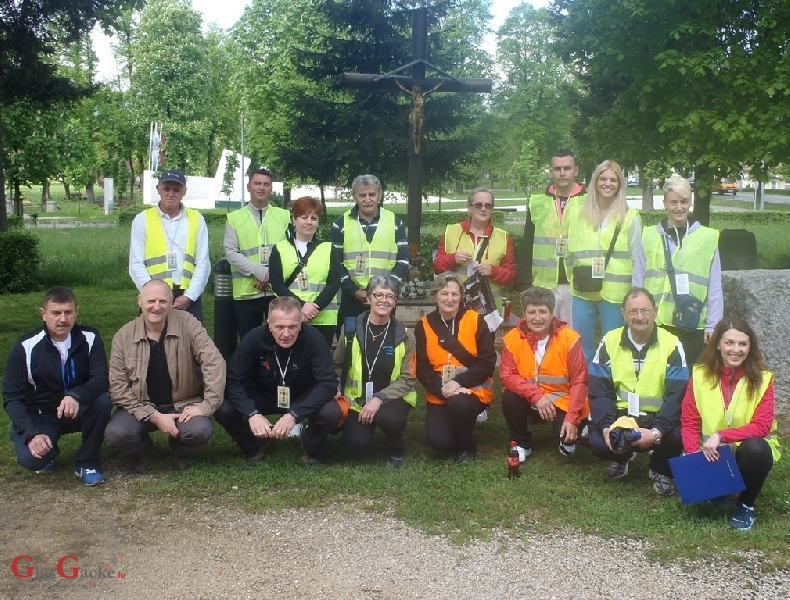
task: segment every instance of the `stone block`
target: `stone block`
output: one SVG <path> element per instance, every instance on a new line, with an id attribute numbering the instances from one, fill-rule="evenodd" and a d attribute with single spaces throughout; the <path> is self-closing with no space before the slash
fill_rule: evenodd
<path id="1" fill-rule="evenodd" d="M 776 412 L 790 419 L 790 325 L 790 270 L 747 270 L 745 271 L 723 271 L 722 277 L 725 305 L 724 316 L 739 316 L 745 319 L 754 330 L 759 342 L 761 352 L 768 367 L 775 374 L 776 404 Z"/>

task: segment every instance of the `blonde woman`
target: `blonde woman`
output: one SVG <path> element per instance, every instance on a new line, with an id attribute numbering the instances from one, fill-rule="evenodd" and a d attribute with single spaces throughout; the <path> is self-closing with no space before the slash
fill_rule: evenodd
<path id="1" fill-rule="evenodd" d="M 637 211 L 629 209 L 626 202 L 624 174 L 617 162 L 607 160 L 600 164 L 593 173 L 586 199 L 583 204 L 574 206 L 569 216 L 568 237 L 568 275 L 572 299 L 572 320 L 575 330 L 580 334 L 585 358 L 590 364 L 597 344 L 596 323 L 599 317 L 601 335 L 622 326 L 621 304 L 631 285 L 634 257 L 641 253 L 641 221 Z"/>

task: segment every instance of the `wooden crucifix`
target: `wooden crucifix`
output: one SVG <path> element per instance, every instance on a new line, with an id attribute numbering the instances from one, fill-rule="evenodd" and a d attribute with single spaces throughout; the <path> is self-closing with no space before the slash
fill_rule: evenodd
<path id="1" fill-rule="evenodd" d="M 412 261 L 417 263 L 420 249 L 420 234 L 423 192 L 423 164 L 422 144 L 424 117 L 423 110 L 427 95 L 436 91 L 447 92 L 490 93 L 492 86 L 491 79 L 477 78 L 458 79 L 442 71 L 427 61 L 428 8 L 424 5 L 412 10 L 412 62 L 389 73 L 378 75 L 371 74 L 343 73 L 343 84 L 348 87 L 365 89 L 402 90 L 411 96 L 409 162 L 407 220 L 409 245 Z M 426 66 L 438 73 L 441 77 L 426 77 Z M 412 72 L 410 77 L 400 74 L 408 69 Z"/>

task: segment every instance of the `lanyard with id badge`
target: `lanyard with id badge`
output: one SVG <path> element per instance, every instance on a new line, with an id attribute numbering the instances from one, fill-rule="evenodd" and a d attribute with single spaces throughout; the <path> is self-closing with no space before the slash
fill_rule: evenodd
<path id="1" fill-rule="evenodd" d="M 364 247 L 367 242 L 367 232 L 368 224 L 363 228 L 360 218 L 358 216 L 357 220 L 360 232 L 360 237 L 362 246 L 360 249 L 355 261 L 355 275 L 365 275 L 368 267 L 368 261 L 364 254 Z M 368 255 L 370 255 L 370 249 L 368 246 Z"/>
<path id="2" fill-rule="evenodd" d="M 281 376 L 282 385 L 277 385 L 277 405 L 279 409 L 290 410 L 290 388 L 284 384 L 291 357 L 291 352 L 289 352 L 288 358 L 284 369 L 282 368 L 277 351 L 275 349 L 275 357 L 278 369 Z"/>
<path id="3" fill-rule="evenodd" d="M 367 339 L 363 353 L 367 369 L 368 379 L 365 383 L 364 401 L 363 405 L 370 401 L 374 397 L 373 374 L 374 369 L 386 340 L 391 320 L 388 320 L 387 324 L 381 335 L 381 341 L 373 359 L 372 362 L 368 362 L 367 345 Z M 371 338 L 374 337 L 368 321 L 366 328 Z"/>
<path id="4" fill-rule="evenodd" d="M 561 201 L 559 196 L 555 196 L 555 205 L 560 226 L 560 230 L 559 237 L 555 239 L 555 250 L 554 257 L 558 259 L 566 259 L 568 254 L 568 241 L 565 236 L 563 229 L 564 215 L 565 217 L 564 209 L 565 207 Z M 570 200 L 566 199 L 565 204 Z"/>
<path id="5" fill-rule="evenodd" d="M 448 351 L 447 358 L 447 364 L 442 366 L 442 387 L 453 380 L 456 374 L 456 367 L 452 362 L 452 354 Z M 442 316 L 441 318 L 446 327 L 452 335 L 454 335 L 455 325 L 455 318 L 452 319 L 449 326 Z"/>

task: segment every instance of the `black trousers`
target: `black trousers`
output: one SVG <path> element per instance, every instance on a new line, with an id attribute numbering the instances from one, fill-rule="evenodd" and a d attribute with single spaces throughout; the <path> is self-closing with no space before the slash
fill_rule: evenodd
<path id="1" fill-rule="evenodd" d="M 773 466 L 773 459 L 771 449 L 768 443 L 763 438 L 747 438 L 738 447 L 735 453 L 735 459 L 746 487 L 739 497 L 739 501 L 748 506 L 753 506 Z"/>
<path id="2" fill-rule="evenodd" d="M 503 413 L 509 430 L 509 439 L 516 441 L 518 445 L 526 449 L 532 448 L 532 434 L 529 427 L 530 424 L 538 424 L 544 422 L 534 405 L 528 400 L 509 390 L 504 390 L 501 399 Z M 557 408 L 552 424 L 552 432 L 558 443 L 559 441 L 561 429 L 566 417 L 567 413 Z"/>
<path id="3" fill-rule="evenodd" d="M 681 455 L 683 448 L 679 426 L 664 433 L 660 445 L 651 447 L 653 451 L 650 456 L 649 467 L 656 473 L 672 478 L 672 472 L 668 460 Z M 590 430 L 589 445 L 592 454 L 598 458 L 624 464 L 638 451 L 630 450 L 623 453 L 614 453 L 606 446 L 603 436 L 602 431 L 594 427 Z M 653 425 L 642 425 L 649 428 Z M 647 450 L 637 452 L 647 452 Z"/>
<path id="4" fill-rule="evenodd" d="M 340 411 L 336 402 L 330 400 L 318 410 L 307 416 L 307 424 L 302 433 L 302 446 L 304 451 L 313 458 L 320 454 L 321 448 L 329 433 L 337 429 L 340 415 Z M 222 425 L 234 441 L 238 444 L 244 455 L 249 456 L 253 455 L 262 447 L 266 440 L 255 436 L 250 429 L 248 416 L 241 413 L 227 401 L 220 406 L 214 416 L 216 421 Z M 274 406 L 256 406 L 257 410 L 263 415 L 286 414 L 287 410 Z"/>
<path id="5" fill-rule="evenodd" d="M 402 456 L 405 452 L 405 443 L 403 438 L 411 406 L 401 398 L 396 398 L 382 404 L 371 424 L 359 423 L 359 413 L 351 409 L 342 429 L 343 441 L 346 447 L 355 454 L 364 452 L 373 446 L 375 429 L 379 427 L 385 434 L 385 447 L 389 456 Z"/>
<path id="6" fill-rule="evenodd" d="M 473 432 L 477 417 L 487 406 L 472 394 L 458 394 L 451 397 L 445 405 L 427 403 L 425 424 L 426 436 L 426 444 L 437 453 L 443 455 L 456 454 L 464 451 L 475 452 L 477 445 Z"/>
<path id="7" fill-rule="evenodd" d="M 243 339 L 246 334 L 254 328 L 262 325 L 265 318 L 267 317 L 269 305 L 275 296 L 262 296 L 257 298 L 246 300 L 234 300 L 234 308 L 236 328 L 239 340 Z"/>

